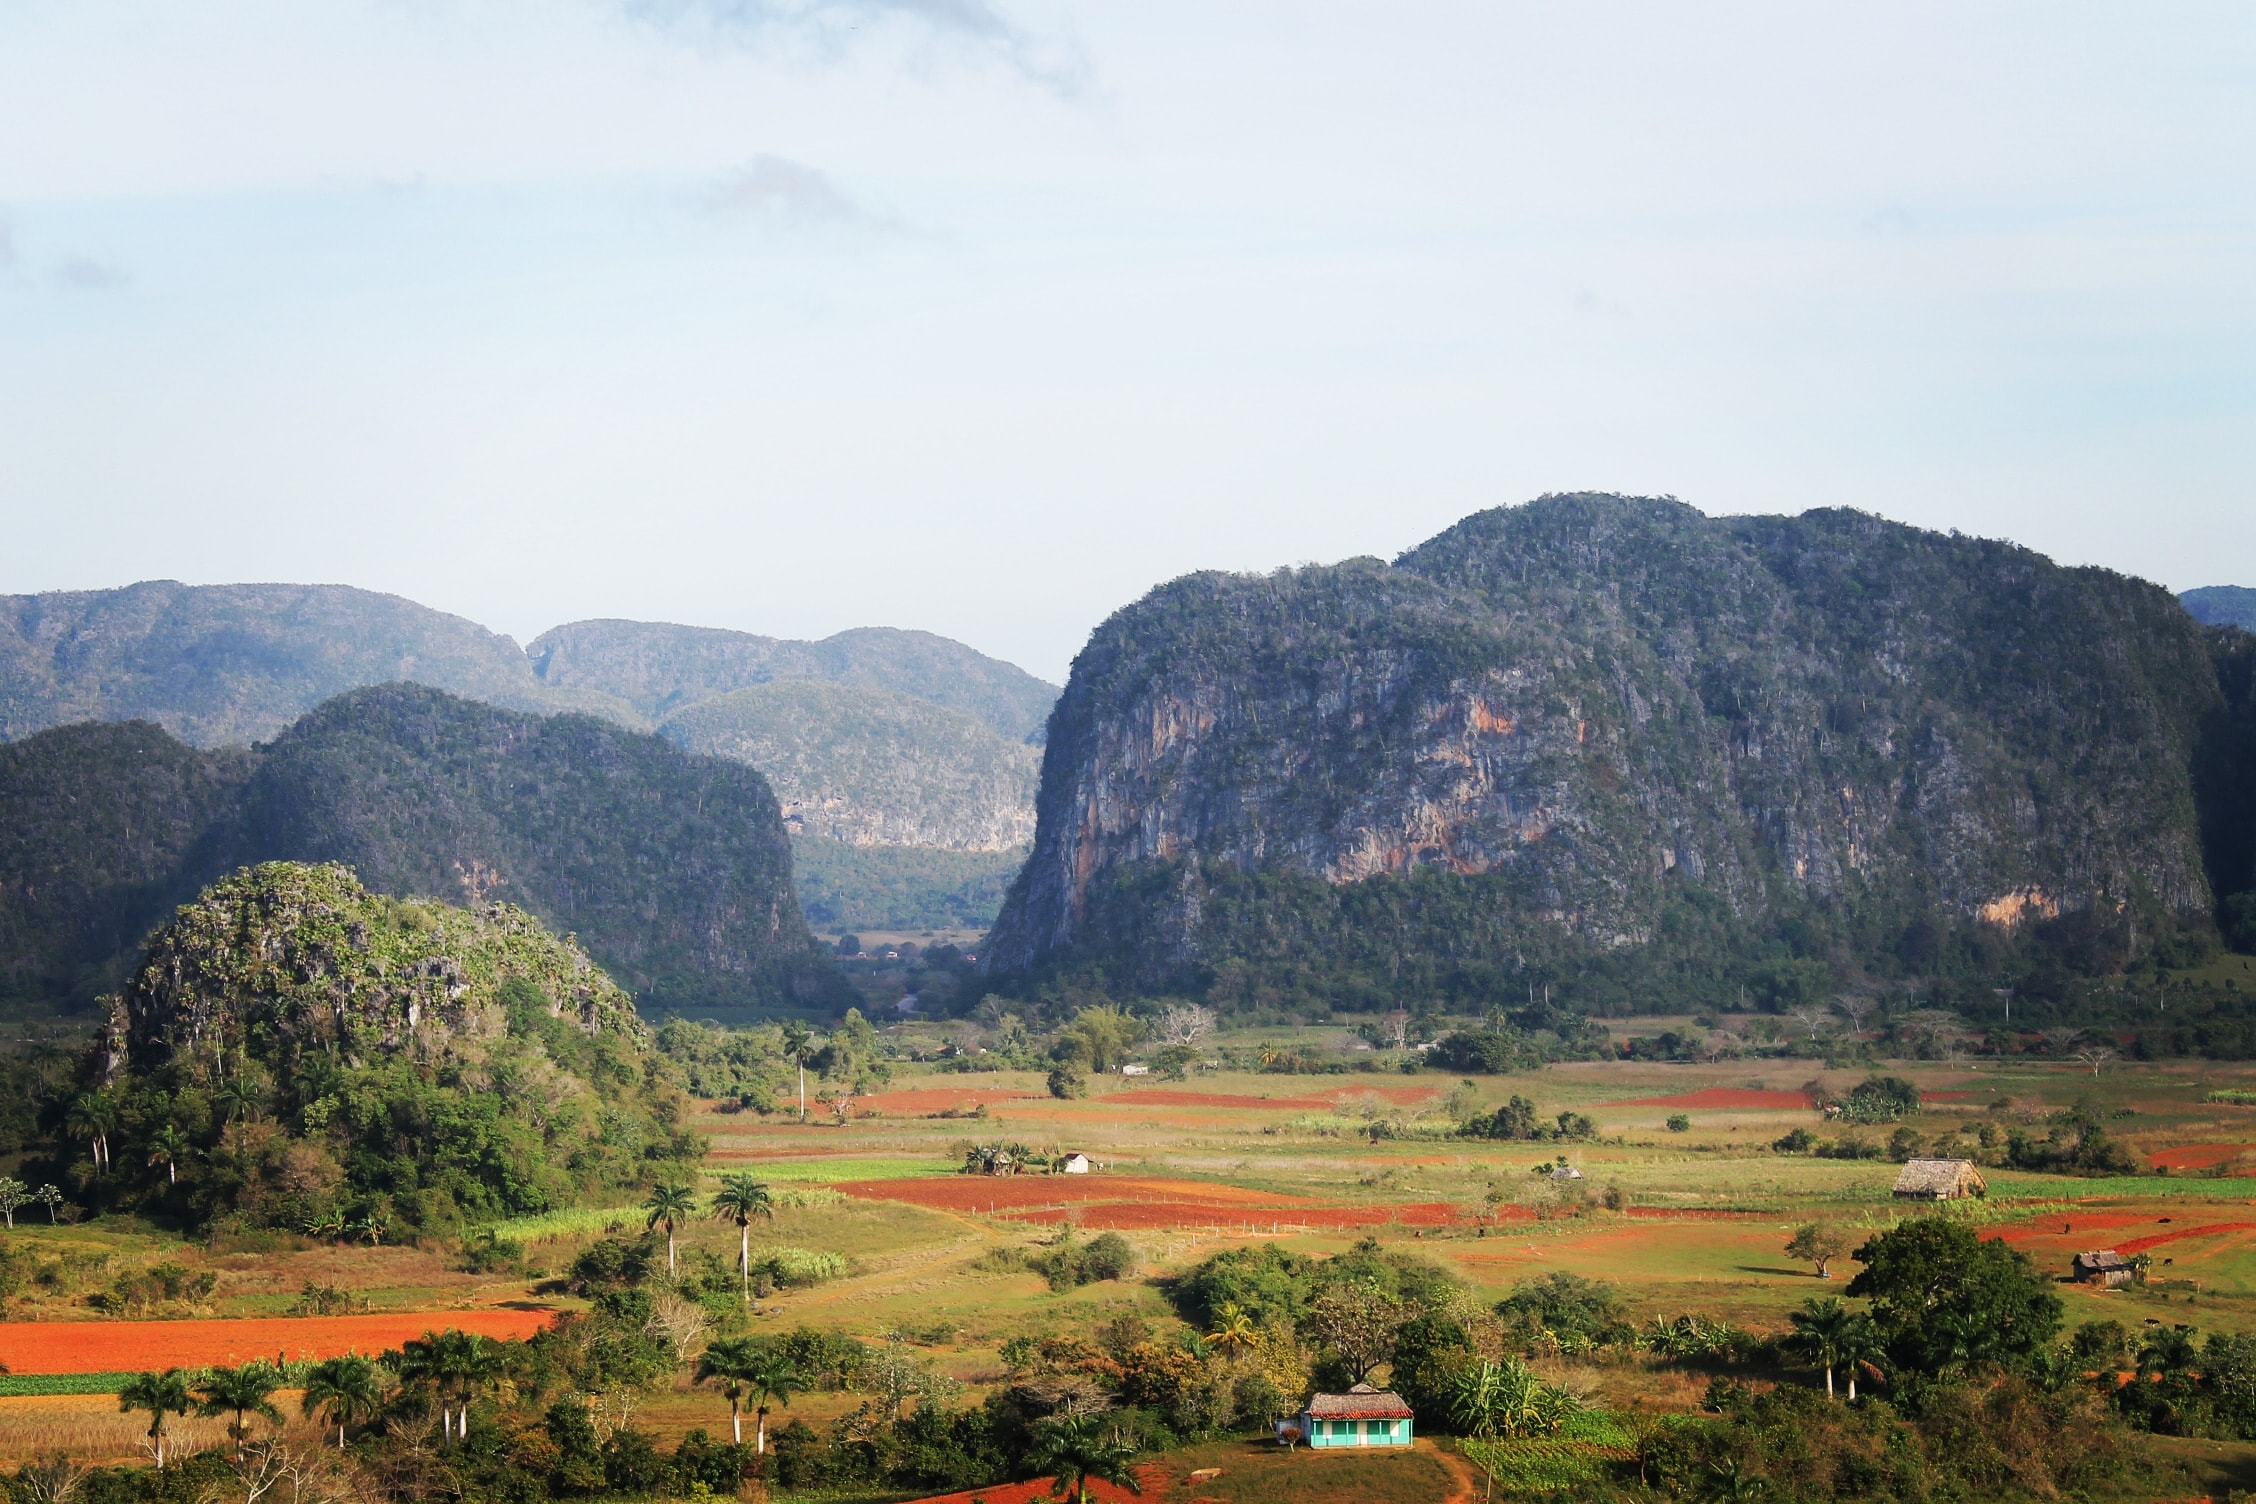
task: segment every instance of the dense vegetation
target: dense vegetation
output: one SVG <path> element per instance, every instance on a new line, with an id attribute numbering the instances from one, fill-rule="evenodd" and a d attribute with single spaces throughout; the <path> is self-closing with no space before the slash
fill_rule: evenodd
<path id="1" fill-rule="evenodd" d="M 984 929 L 994 922 L 1005 893 L 1025 855 L 1023 848 L 998 852 L 960 851 L 907 847 L 861 847 L 801 835 L 793 840 L 795 883 L 808 924 L 820 930 Z"/>
<path id="2" fill-rule="evenodd" d="M 1047 748 L 1037 840 L 982 960 L 1013 991 L 1176 992 L 1251 1011 L 1516 1006 L 1547 987 L 1557 1004 L 1592 1012 L 1752 1003 L 1783 1010 L 1861 982 L 1909 981 L 1971 1009 L 1997 1008 L 2000 987 L 2045 1006 L 2105 1007 L 2079 981 L 2161 976 L 2202 959 L 2256 876 L 2256 827 L 2244 637 L 2203 631 L 2160 589 L 2102 571 L 2062 569 L 2025 550 L 1837 513 L 1712 520 L 1674 503 L 1576 495 L 1477 515 L 1396 561 L 1175 581 L 1103 624 L 1077 662 Z"/>
<path id="3" fill-rule="evenodd" d="M 0 973 L 8 1002 L 81 1005 L 122 976 L 140 939 L 172 905 L 231 868 L 269 860 L 342 861 L 379 892 L 429 897 L 504 896 L 555 928 L 575 932 L 605 969 L 650 1007 L 829 1008 L 852 997 L 814 947 L 790 884 L 790 847 L 772 796 L 757 772 L 584 716 L 534 717 L 478 705 L 418 686 L 391 685 L 340 695 L 255 752 L 196 753 L 145 724 L 66 727 L 0 750 L 0 880 L 23 898 L 0 908 Z"/>
<path id="4" fill-rule="evenodd" d="M 2237 627 L 2249 631 L 2256 631 L 2256 589 L 2237 586 L 2213 586 L 2184 591 L 2179 598 L 2191 615 L 2205 624 Z"/>
<path id="5" fill-rule="evenodd" d="M 992 852 L 1022 848 L 1031 837 L 1039 752 L 1020 739 L 1005 737 L 968 715 L 899 691 L 812 681 L 789 681 L 745 687 L 698 703 L 665 721 L 659 733 L 690 752 L 727 758 L 757 767 L 769 781 L 795 834 L 858 846 L 894 846 Z"/>
<path id="6" fill-rule="evenodd" d="M 56 1138 L 79 1145 L 67 1174 L 78 1197 L 95 1208 L 134 1207 L 199 1224 L 230 1223 L 382 1238 L 389 1229 L 441 1228 L 570 1205 L 591 1190 L 636 1184 L 701 1152 L 679 1124 L 683 1097 L 625 994 L 571 942 L 557 940 L 523 911 L 496 902 L 469 909 L 373 894 L 341 866 L 270 863 L 224 879 L 185 907 L 158 933 L 107 1022 L 74 1098 L 54 1104 Z"/>

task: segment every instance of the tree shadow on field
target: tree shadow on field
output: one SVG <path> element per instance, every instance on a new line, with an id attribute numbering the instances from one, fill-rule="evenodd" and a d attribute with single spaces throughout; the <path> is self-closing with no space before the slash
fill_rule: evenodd
<path id="1" fill-rule="evenodd" d="M 1835 1281 L 1817 1281 L 1808 1269 L 1772 1266 L 1741 1265 L 1735 1266 L 1738 1272 L 1789 1277 L 1799 1279 L 1810 1280 L 1818 1284 L 1838 1283 Z"/>

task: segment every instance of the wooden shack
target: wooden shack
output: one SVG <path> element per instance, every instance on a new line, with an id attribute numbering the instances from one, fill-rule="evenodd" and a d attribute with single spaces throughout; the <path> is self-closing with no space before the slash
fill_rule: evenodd
<path id="1" fill-rule="evenodd" d="M 1893 1190 L 1896 1198 L 1928 1200 L 1954 1199 L 1986 1196 L 1986 1182 L 1970 1160 L 1921 1158 L 1908 1161 L 1903 1166 Z"/>
<path id="2" fill-rule="evenodd" d="M 2077 1253 L 2072 1260 L 2071 1278 L 2074 1282 L 2111 1288 L 2139 1281 L 2143 1271 L 2137 1262 L 2113 1249 Z"/>

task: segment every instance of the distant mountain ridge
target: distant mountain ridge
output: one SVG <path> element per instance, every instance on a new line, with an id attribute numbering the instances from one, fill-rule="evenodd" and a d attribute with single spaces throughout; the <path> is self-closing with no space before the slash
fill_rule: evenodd
<path id="1" fill-rule="evenodd" d="M 790 841 L 766 781 L 742 764 L 685 753 L 664 739 L 584 715 L 541 717 L 503 710 L 414 684 L 366 687 L 328 701 L 260 749 L 191 749 L 148 722 L 69 725 L 0 748 L 0 1000 L 69 1007 L 117 984 L 141 937 L 173 907 L 225 872 L 270 861 L 340 862 L 376 892 L 456 901 L 504 898 L 578 941 L 647 1008 L 827 1007 L 845 994 L 805 925 L 792 884 Z"/>
<path id="2" fill-rule="evenodd" d="M 1024 844 L 1032 829 L 1033 753 L 1057 690 L 1022 670 L 933 633 L 862 627 L 811 643 L 717 629 L 614 620 L 580 621 L 545 632 L 527 650 L 473 622 L 394 596 L 344 586 L 271 584 L 200 586 L 153 580 L 115 590 L 0 597 L 0 742 L 73 722 L 146 719 L 199 748 L 265 742 L 332 697 L 375 684 L 411 681 L 500 708 L 542 713 L 585 712 L 641 732 L 697 710 L 670 738 L 761 767 L 761 755 L 795 809 L 821 810 L 821 834 L 850 844 L 997 851 Z M 786 682 L 836 686 L 835 692 L 756 693 L 734 711 L 699 711 L 712 701 Z M 751 715 L 764 729 L 724 731 L 721 722 Z"/>
<path id="3" fill-rule="evenodd" d="M 2205 624 L 2233 626 L 2256 633 L 2256 589 L 2236 586 L 2213 586 L 2184 591 L 2178 599 L 2195 618 Z"/>

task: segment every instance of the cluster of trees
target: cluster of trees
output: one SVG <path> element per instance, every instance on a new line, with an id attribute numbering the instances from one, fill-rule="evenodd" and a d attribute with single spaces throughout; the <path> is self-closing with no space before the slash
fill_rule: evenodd
<path id="1" fill-rule="evenodd" d="M 1458 1130 L 1466 1137 L 1513 1141 L 1585 1141 L 1596 1137 L 1597 1125 L 1589 1116 L 1568 1110 L 1559 1112 L 1551 1122 L 1544 1121 L 1531 1100 L 1516 1094 L 1490 1114 L 1473 1116 Z"/>

